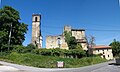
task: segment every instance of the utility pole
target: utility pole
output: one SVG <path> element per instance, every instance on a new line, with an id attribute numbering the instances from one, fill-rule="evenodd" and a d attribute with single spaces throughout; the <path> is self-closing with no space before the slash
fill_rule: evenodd
<path id="1" fill-rule="evenodd" d="M 11 40 L 11 36 L 12 28 L 12 23 L 10 23 L 10 29 L 9 36 L 8 47 L 8 52 L 9 50 Z"/>

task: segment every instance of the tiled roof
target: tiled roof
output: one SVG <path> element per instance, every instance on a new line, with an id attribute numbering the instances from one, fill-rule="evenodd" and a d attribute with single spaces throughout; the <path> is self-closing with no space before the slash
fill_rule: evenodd
<path id="1" fill-rule="evenodd" d="M 100 49 L 111 48 L 111 46 L 99 45 L 91 47 L 95 49 Z"/>

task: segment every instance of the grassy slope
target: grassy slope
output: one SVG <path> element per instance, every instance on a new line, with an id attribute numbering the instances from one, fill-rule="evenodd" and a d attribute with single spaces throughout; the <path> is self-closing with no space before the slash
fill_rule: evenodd
<path id="1" fill-rule="evenodd" d="M 54 57 L 48 56 L 42 56 L 28 53 L 24 54 L 12 53 L 8 55 L 0 58 L 0 60 L 2 60 L 14 63 L 25 65 L 37 67 L 46 68 L 55 68 L 56 66 L 56 62 L 59 61 L 64 61 L 65 65 L 64 67 L 67 68 L 71 68 L 75 67 L 73 68 L 78 67 L 85 66 L 98 63 L 105 62 L 106 60 L 99 57 L 88 57 L 79 59 L 67 58 Z"/>

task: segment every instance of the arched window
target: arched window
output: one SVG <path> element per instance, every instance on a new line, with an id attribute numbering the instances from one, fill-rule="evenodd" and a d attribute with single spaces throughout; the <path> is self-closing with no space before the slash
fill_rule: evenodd
<path id="1" fill-rule="evenodd" d="M 61 46 L 61 40 L 60 42 L 61 38 L 59 37 L 57 39 L 58 41 L 58 45 L 60 49 Z"/>
<path id="2" fill-rule="evenodd" d="M 37 22 L 37 17 L 35 17 L 35 22 Z"/>

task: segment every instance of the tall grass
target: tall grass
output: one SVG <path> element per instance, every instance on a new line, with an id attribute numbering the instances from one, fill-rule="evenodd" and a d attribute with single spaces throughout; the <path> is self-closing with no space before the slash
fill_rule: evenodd
<path id="1" fill-rule="evenodd" d="M 102 57 L 87 57 L 79 59 L 68 58 L 64 58 L 49 56 L 43 56 L 34 54 L 28 53 L 21 54 L 21 53 L 12 52 L 11 54 L 4 56 L 3 55 L 0 59 L 6 61 L 8 61 L 14 63 L 25 65 L 37 67 L 44 68 L 56 68 L 57 66 L 56 65 L 57 61 L 64 61 L 64 65 L 65 63 L 64 67 L 67 68 L 73 68 L 85 66 L 93 64 L 102 63 L 100 62 L 104 62 L 107 60 L 100 58 Z"/>

